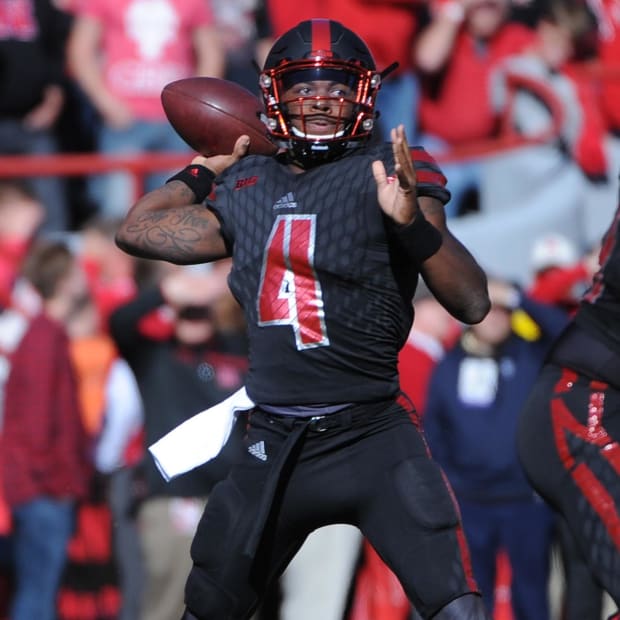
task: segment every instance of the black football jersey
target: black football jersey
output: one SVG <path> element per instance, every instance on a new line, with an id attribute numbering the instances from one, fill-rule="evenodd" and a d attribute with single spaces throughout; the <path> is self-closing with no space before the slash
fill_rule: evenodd
<path id="1" fill-rule="evenodd" d="M 214 197 L 207 203 L 221 222 L 222 233 L 234 258 L 228 283 L 246 314 L 250 344 L 250 367 L 245 388 L 256 403 L 276 405 L 331 404 L 368 401 L 390 397 L 398 391 L 397 356 L 408 335 L 413 318 L 412 299 L 418 277 L 417 268 L 403 260 L 388 239 L 385 218 L 377 200 L 377 190 L 371 167 L 372 160 L 383 159 L 388 175 L 394 171 L 392 147 L 388 144 L 360 149 L 336 161 L 297 174 L 276 158 L 248 155 L 218 178 Z M 418 177 L 418 194 L 436 197 L 445 203 L 449 198 L 444 177 L 431 157 L 423 149 L 413 149 Z"/>
<path id="2" fill-rule="evenodd" d="M 603 239 L 599 257 L 600 269 L 594 276 L 592 286 L 584 295 L 579 307 L 576 318 L 577 323 L 594 333 L 601 340 L 620 355 L 620 279 L 620 205 L 615 213 L 614 218 Z"/>

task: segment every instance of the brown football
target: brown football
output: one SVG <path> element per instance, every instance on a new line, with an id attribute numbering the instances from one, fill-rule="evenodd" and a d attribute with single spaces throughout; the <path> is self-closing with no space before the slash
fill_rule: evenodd
<path id="1" fill-rule="evenodd" d="M 164 87 L 161 94 L 162 105 L 170 123 L 183 140 L 197 152 L 205 156 L 231 153 L 238 137 L 244 133 L 250 137 L 249 153 L 256 154 L 273 155 L 278 149 L 268 138 L 266 127 L 260 119 L 262 105 L 258 97 L 237 83 L 222 79 L 206 77 L 192 77 L 171 82 Z"/>

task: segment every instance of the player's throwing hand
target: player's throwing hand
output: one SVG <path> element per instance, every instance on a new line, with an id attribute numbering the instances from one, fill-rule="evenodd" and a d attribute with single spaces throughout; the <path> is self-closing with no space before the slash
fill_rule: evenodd
<path id="1" fill-rule="evenodd" d="M 196 156 L 191 163 L 205 166 L 217 175 L 221 173 L 248 153 L 250 138 L 246 134 L 239 136 L 236 142 L 232 153 L 228 154 L 220 154 L 208 157 L 208 158 L 201 155 Z"/>
<path id="2" fill-rule="evenodd" d="M 377 184 L 378 200 L 383 211 L 396 222 L 403 225 L 411 224 L 419 212 L 419 207 L 417 201 L 416 182 L 417 184 L 416 173 L 412 160 L 403 125 L 400 125 L 396 128 L 391 130 L 391 136 L 395 165 L 396 178 L 388 177 L 382 161 L 374 161 L 372 165 L 374 178 Z"/>

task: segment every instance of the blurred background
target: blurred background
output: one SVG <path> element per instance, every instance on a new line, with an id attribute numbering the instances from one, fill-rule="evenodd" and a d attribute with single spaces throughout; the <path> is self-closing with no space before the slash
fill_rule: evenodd
<path id="1" fill-rule="evenodd" d="M 389 128 L 404 122 L 410 144 L 422 145 L 440 162 L 453 197 L 447 207 L 450 227 L 502 289 L 532 302 L 509 306 L 509 335 L 541 346 L 547 331 L 534 306 L 570 315 L 597 267 L 599 243 L 617 207 L 620 164 L 620 0 L 306 0 L 302 5 L 284 0 L 0 0 L 0 483 L 0 620 L 178 620 L 192 536 L 211 488 L 224 475 L 239 443 L 240 423 L 219 459 L 166 485 L 145 451 L 147 446 L 178 424 L 241 388 L 248 365 L 243 316 L 227 288 L 228 262 L 185 268 L 129 257 L 115 247 L 114 234 L 120 220 L 139 194 L 159 185 L 194 156 L 166 121 L 159 97 L 164 84 L 191 75 L 223 76 L 258 94 L 257 69 L 274 39 L 303 18 L 330 17 L 359 33 L 373 51 L 379 70 L 399 61 L 379 92 L 377 140 L 389 139 Z M 395 579 L 358 533 L 342 525 L 313 534 L 256 617 L 262 620 L 407 620 L 415 617 Z M 493 568 L 485 596 L 496 620 L 597 620 L 612 612 L 608 598 L 581 570 L 563 526 L 550 515 L 545 539 L 523 538 L 526 559 L 517 566 L 499 536 L 492 546 Z M 414 300 L 418 319 L 400 358 L 403 387 L 424 417 L 427 402 L 433 402 L 432 379 L 437 364 L 458 344 L 472 339 L 421 289 Z M 515 601 L 517 586 L 528 568 L 547 596 L 534 616 Z M 513 425 L 495 429 L 510 442 Z"/>

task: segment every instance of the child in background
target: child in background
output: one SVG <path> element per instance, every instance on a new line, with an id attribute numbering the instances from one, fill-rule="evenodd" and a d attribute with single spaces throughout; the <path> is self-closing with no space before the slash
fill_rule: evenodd
<path id="1" fill-rule="evenodd" d="M 537 238 L 532 246 L 531 261 L 534 276 L 529 291 L 532 298 L 539 302 L 557 305 L 572 313 L 576 308 L 578 301 L 588 286 L 594 273 L 598 267 L 598 246 L 581 256 L 575 244 L 568 238 L 558 233 L 550 233 Z"/>
<path id="2" fill-rule="evenodd" d="M 0 307 L 6 307 L 10 301 L 12 289 L 18 272 L 32 240 L 43 222 L 45 215 L 45 211 L 43 206 L 25 184 L 3 179 L 0 183 Z"/>

